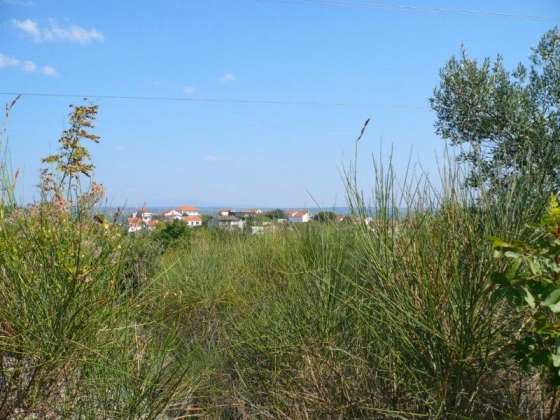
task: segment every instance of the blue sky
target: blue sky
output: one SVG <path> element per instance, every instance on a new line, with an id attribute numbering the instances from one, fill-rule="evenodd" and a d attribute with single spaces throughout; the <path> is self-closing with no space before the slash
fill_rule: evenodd
<path id="1" fill-rule="evenodd" d="M 100 108 L 96 132 L 103 141 L 91 147 L 97 169 L 95 178 L 106 186 L 111 204 L 169 206 L 185 202 L 201 206 L 229 206 L 295 207 L 344 205 L 344 191 L 339 170 L 353 155 L 353 141 L 367 117 L 373 120 L 361 145 L 360 172 L 366 189 L 371 176 L 370 154 L 393 147 L 396 166 L 402 172 L 410 157 L 430 173 L 437 173 L 436 155 L 441 153 L 444 142 L 433 133 L 434 116 L 426 103 L 438 81 L 438 71 L 463 43 L 472 57 L 503 55 L 508 66 L 527 59 L 530 49 L 545 31 L 560 22 L 560 6 L 557 0 L 525 1 L 465 1 L 275 0 L 193 0 L 133 1 L 0 0 L 0 91 L 100 95 L 164 97 L 225 100 L 216 102 L 150 100 L 92 99 Z M 41 158 L 56 149 L 58 134 L 65 128 L 69 103 L 80 103 L 80 98 L 24 96 L 15 108 L 9 126 L 12 165 L 22 171 L 18 193 L 23 202 L 33 200 Z M 502 16 L 486 12 L 552 17 L 548 19 L 527 19 Z M 463 9 L 485 13 L 438 12 L 436 8 Z M 239 103 L 228 100 L 248 100 L 257 102 Z M 278 100 L 279 104 L 257 103 Z M 10 97 L 0 95 L 3 103 Z"/>

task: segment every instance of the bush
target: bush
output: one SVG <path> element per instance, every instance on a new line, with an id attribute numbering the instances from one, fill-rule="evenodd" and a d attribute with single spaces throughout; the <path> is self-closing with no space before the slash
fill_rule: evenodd
<path id="1" fill-rule="evenodd" d="M 334 212 L 328 211 L 321 211 L 316 214 L 313 218 L 315 221 L 324 222 L 332 222 L 336 220 L 336 215 Z"/>
<path id="2" fill-rule="evenodd" d="M 281 209 L 276 209 L 268 211 L 263 215 L 268 218 L 272 220 L 282 219 L 286 217 L 286 216 L 283 210 Z"/>
<path id="3" fill-rule="evenodd" d="M 556 196 L 552 196 L 546 213 L 540 225 L 534 226 L 524 235 L 527 239 L 508 242 L 495 238 L 494 243 L 496 257 L 506 262 L 506 266 L 495 274 L 494 281 L 497 287 L 493 294 L 496 300 L 506 299 L 512 307 L 515 317 L 512 317 L 512 330 L 510 342 L 503 350 L 511 352 L 526 371 L 537 370 L 549 387 L 549 392 L 555 397 L 560 381 L 560 322 L 558 316 L 560 312 L 560 208 Z M 551 417 L 557 414 L 554 402 L 548 409 Z"/>
<path id="4" fill-rule="evenodd" d="M 153 234 L 153 239 L 165 249 L 173 245 L 182 245 L 187 246 L 189 242 L 191 230 L 184 222 L 178 220 L 174 220 L 170 223 L 163 223 L 161 227 Z"/>
<path id="5" fill-rule="evenodd" d="M 98 183 L 88 181 L 94 168 L 82 140 L 98 141 L 98 137 L 89 133 L 96 115 L 97 107 L 73 107 L 70 117 L 70 126 L 60 138 L 61 152 L 44 160 L 55 167 L 51 170 L 45 169 L 42 174 L 41 200 L 30 207 L 0 212 L 0 368 L 0 418 L 52 418 L 56 417 L 125 418 L 153 418 L 167 410 L 179 395 L 186 399 L 191 385 L 186 376 L 186 364 L 182 364 L 176 349 L 179 344 L 172 326 L 160 324 L 157 319 L 147 317 L 141 310 L 148 298 L 142 291 L 138 280 L 134 281 L 137 293 L 132 294 L 124 287 L 130 248 L 121 228 L 93 215 L 96 204 L 102 199 L 103 189 Z"/>

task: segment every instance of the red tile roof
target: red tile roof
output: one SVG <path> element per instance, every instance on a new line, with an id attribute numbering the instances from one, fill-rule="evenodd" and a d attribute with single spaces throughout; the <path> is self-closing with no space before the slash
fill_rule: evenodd
<path id="1" fill-rule="evenodd" d="M 288 211 L 287 214 L 288 217 L 302 217 L 309 213 L 307 210 L 296 210 L 294 211 Z"/>
<path id="2" fill-rule="evenodd" d="M 171 210 L 170 210 L 164 213 L 164 216 L 169 216 L 174 214 L 179 213 L 179 211 L 174 209 L 173 209 Z"/>
<path id="3" fill-rule="evenodd" d="M 182 219 L 183 221 L 188 222 L 202 222 L 202 218 L 199 216 L 184 216 Z"/>
<path id="4" fill-rule="evenodd" d="M 178 206 L 177 210 L 185 212 L 191 212 L 198 211 L 198 209 L 189 205 L 183 205 L 179 207 Z"/>

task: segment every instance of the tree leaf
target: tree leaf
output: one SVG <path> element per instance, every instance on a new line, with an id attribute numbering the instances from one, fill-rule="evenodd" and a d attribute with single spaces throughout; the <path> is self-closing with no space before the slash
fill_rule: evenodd
<path id="1" fill-rule="evenodd" d="M 543 303 L 543 305 L 547 307 L 554 313 L 559 313 L 560 311 L 560 289 L 555 290 L 549 294 Z"/>
<path id="2" fill-rule="evenodd" d="M 525 294 L 524 298 L 527 303 L 532 309 L 536 308 L 536 302 L 535 298 L 532 293 L 531 293 L 527 287 L 523 287 L 524 292 L 525 290 Z"/>

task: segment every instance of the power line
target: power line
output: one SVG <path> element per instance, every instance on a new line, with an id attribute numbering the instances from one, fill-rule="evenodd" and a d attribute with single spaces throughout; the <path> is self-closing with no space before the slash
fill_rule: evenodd
<path id="1" fill-rule="evenodd" d="M 363 107 L 370 106 L 392 108 L 399 108 L 405 110 L 428 110 L 428 106 L 424 106 L 401 104 L 392 104 L 344 102 L 327 102 L 307 100 L 287 100 L 265 99 L 224 98 L 194 98 L 174 96 L 159 96 L 115 95 L 85 94 L 67 93 L 27 92 L 7 92 L 1 91 L 0 95 L 9 96 L 21 95 L 21 96 L 53 98 L 72 98 L 95 99 L 121 100 L 142 101 L 162 101 L 223 104 L 247 104 L 270 105 L 302 106 L 341 107 Z"/>
<path id="2" fill-rule="evenodd" d="M 258 0 L 258 1 L 271 3 L 275 2 L 291 4 L 302 4 L 327 6 L 348 7 L 395 12 L 426 14 L 454 14 L 468 16 L 508 18 L 523 20 L 540 21 L 560 20 L 560 17 L 537 15 L 518 14 L 509 12 L 493 11 L 475 10 L 455 8 L 437 7 L 429 7 L 398 4 L 391 4 L 366 0 Z"/>

